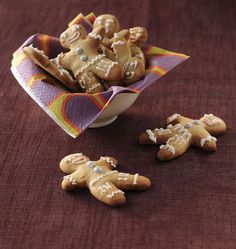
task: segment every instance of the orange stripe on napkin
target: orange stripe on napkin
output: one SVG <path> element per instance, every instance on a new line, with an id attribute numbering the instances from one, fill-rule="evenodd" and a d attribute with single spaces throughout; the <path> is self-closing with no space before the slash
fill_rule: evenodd
<path id="1" fill-rule="evenodd" d="M 42 80 L 47 78 L 46 75 L 42 74 L 36 74 L 32 76 L 27 82 L 28 87 L 31 88 L 32 88 L 35 83 Z"/>
<path id="2" fill-rule="evenodd" d="M 167 73 L 169 71 L 159 66 L 151 66 L 153 67 L 149 67 L 146 71 L 145 73 L 148 74 L 149 73 L 153 73 L 157 74 L 161 76 Z"/>
<path id="3" fill-rule="evenodd" d="M 81 22 L 84 18 L 83 14 L 81 13 L 77 15 L 68 25 L 68 27 L 72 26 L 72 25 L 81 23 Z"/>

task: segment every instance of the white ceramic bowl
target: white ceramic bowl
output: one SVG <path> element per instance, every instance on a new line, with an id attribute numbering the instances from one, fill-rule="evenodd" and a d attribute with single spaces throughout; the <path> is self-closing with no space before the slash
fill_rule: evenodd
<path id="1" fill-rule="evenodd" d="M 131 106 L 136 100 L 138 96 L 138 94 L 136 93 L 119 93 L 121 94 L 117 94 L 112 101 L 112 102 L 104 111 L 89 127 L 90 128 L 97 128 L 105 126 L 110 124 L 115 121 L 119 114 L 123 112 Z"/>

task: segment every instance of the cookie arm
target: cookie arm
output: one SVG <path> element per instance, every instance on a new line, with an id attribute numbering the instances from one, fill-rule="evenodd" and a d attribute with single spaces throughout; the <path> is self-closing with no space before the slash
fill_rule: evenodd
<path id="1" fill-rule="evenodd" d="M 199 127 L 196 134 L 194 134 L 193 139 L 193 144 L 198 147 L 204 150 L 209 151 L 215 151 L 217 147 L 216 143 L 217 141 L 217 139 L 215 137 L 211 136 L 209 132 L 203 127 Z"/>
<path id="2" fill-rule="evenodd" d="M 168 139 L 172 136 L 173 136 L 173 134 L 171 130 L 167 128 L 168 129 L 159 128 L 161 129 L 156 129 L 154 130 L 148 129 L 140 135 L 139 140 L 140 144 L 161 144 L 166 143 Z"/>
<path id="3" fill-rule="evenodd" d="M 123 173 L 121 172 L 117 174 L 112 176 L 111 180 L 119 189 L 126 190 L 132 190 L 143 191 L 149 188 L 151 184 L 150 180 L 146 177 L 140 175 L 136 173 L 137 174 L 133 175 L 128 173 Z"/>
<path id="4" fill-rule="evenodd" d="M 69 175 L 64 176 L 63 180 L 61 184 L 63 190 L 69 191 L 77 189 L 84 188 L 86 187 L 86 174 L 84 168 L 85 167 L 82 167 L 78 169 L 73 173 Z"/>
<path id="5" fill-rule="evenodd" d="M 99 27 L 95 29 L 94 28 L 92 32 L 88 34 L 87 39 L 91 45 L 92 45 L 98 48 L 100 46 L 101 42 L 103 39 L 103 38 L 105 31 L 104 27 Z"/>
<path id="6" fill-rule="evenodd" d="M 130 49 L 131 47 L 131 51 L 132 57 L 135 57 L 141 60 L 142 60 L 142 61 L 145 65 L 145 59 L 144 55 L 142 51 L 138 46 L 134 45 L 131 44 Z"/>
<path id="7" fill-rule="evenodd" d="M 115 158 L 107 156 L 104 157 L 103 155 L 97 162 L 100 166 L 100 163 L 102 167 L 103 166 L 109 169 L 113 169 L 116 168 L 117 164 L 118 166 L 118 162 Z"/>
<path id="8" fill-rule="evenodd" d="M 70 66 L 70 55 L 69 53 L 71 52 L 66 52 L 68 53 L 62 53 L 58 54 L 58 56 L 54 59 L 50 60 L 54 63 L 60 68 L 67 69 L 65 70 L 69 70 L 71 69 Z"/>

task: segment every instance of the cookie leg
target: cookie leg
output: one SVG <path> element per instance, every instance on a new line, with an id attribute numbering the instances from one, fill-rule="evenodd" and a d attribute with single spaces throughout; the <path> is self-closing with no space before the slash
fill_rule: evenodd
<path id="1" fill-rule="evenodd" d="M 87 187 L 86 186 L 86 178 L 83 170 L 78 171 L 77 169 L 77 171 L 69 175 L 64 176 L 63 180 L 61 184 L 62 189 L 68 191 L 76 190 Z"/>
<path id="2" fill-rule="evenodd" d="M 124 195 L 124 192 L 117 188 L 114 184 L 109 181 L 105 181 L 107 182 L 103 182 L 94 186 L 90 186 L 89 189 L 91 193 L 95 198 L 104 203 L 111 206 L 120 206 L 126 203 L 126 199 Z"/>
<path id="3" fill-rule="evenodd" d="M 209 134 L 208 132 L 204 132 L 204 136 L 203 134 L 199 135 L 196 139 L 195 137 L 195 141 L 194 143 L 195 145 L 203 150 L 208 151 L 215 151 L 217 147 L 216 143 L 217 141 L 217 139 Z"/>
<path id="4" fill-rule="evenodd" d="M 161 145 L 160 148 L 159 152 L 157 153 L 157 157 L 161 160 L 169 160 L 180 156 L 186 152 L 190 144 L 186 141 L 179 140 L 175 141 L 179 138 L 172 138 L 175 139 L 174 141 L 167 142 L 165 145 Z"/>
<path id="5" fill-rule="evenodd" d="M 205 114 L 200 120 L 200 121 L 202 125 L 211 135 L 215 136 L 220 135 L 225 133 L 227 129 L 226 125 L 224 121 L 218 117 L 213 115 L 214 114 Z"/>
<path id="6" fill-rule="evenodd" d="M 132 57 L 134 58 L 129 59 L 127 63 L 124 66 L 124 81 L 126 85 L 128 85 L 137 81 L 141 79 L 145 74 L 145 66 L 143 62 L 139 59 L 137 58 Z"/>
<path id="7" fill-rule="evenodd" d="M 87 73 L 83 73 L 81 76 L 80 74 L 78 81 L 84 92 L 91 94 L 92 94 L 104 91 L 103 85 L 101 84 L 99 80 L 96 76 L 96 75 L 91 72 Z"/>
<path id="8" fill-rule="evenodd" d="M 116 62 L 110 60 L 106 58 L 104 58 L 102 59 L 96 63 L 93 73 L 98 77 L 101 79 L 105 80 L 118 81 L 122 79 L 123 75 L 123 69 L 121 65 Z"/>

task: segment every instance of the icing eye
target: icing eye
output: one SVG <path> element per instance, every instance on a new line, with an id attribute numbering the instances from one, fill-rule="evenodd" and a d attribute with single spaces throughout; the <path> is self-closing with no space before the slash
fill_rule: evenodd
<path id="1" fill-rule="evenodd" d="M 75 32 L 79 30 L 79 25 L 73 25 L 71 29 L 74 33 Z"/>
<path id="2" fill-rule="evenodd" d="M 61 39 L 66 39 L 67 37 L 66 33 L 62 33 L 60 36 Z"/>
<path id="3" fill-rule="evenodd" d="M 125 73 L 126 76 L 130 76 L 131 74 L 132 73 L 128 71 L 126 72 Z"/>
<path id="4" fill-rule="evenodd" d="M 105 27 L 111 27 L 111 23 L 110 22 L 106 22 L 105 25 Z"/>

